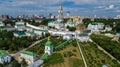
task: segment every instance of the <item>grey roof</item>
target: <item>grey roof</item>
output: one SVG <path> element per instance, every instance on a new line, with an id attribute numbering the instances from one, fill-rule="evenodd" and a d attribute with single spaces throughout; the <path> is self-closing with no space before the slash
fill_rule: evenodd
<path id="1" fill-rule="evenodd" d="M 79 34 L 79 36 L 88 36 L 88 34 Z"/>
<path id="2" fill-rule="evenodd" d="M 39 67 L 43 64 L 43 60 L 39 60 L 35 62 L 34 62 L 30 65 L 27 67 Z"/>
<path id="3" fill-rule="evenodd" d="M 84 30 L 83 33 L 90 33 L 92 31 L 90 30 Z"/>

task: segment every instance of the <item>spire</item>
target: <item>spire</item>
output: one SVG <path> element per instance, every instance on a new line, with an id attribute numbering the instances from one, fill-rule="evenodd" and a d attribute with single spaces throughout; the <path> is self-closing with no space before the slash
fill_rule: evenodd
<path id="1" fill-rule="evenodd" d="M 62 5 L 60 5 L 59 8 L 59 10 L 62 10 Z"/>
<path id="2" fill-rule="evenodd" d="M 48 41 L 50 41 L 50 35 L 48 38 Z"/>

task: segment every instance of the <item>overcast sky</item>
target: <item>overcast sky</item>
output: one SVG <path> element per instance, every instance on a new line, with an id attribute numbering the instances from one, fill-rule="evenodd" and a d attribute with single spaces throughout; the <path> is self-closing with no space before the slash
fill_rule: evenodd
<path id="1" fill-rule="evenodd" d="M 27 14 L 31 15 L 33 14 L 40 15 L 42 14 L 47 16 L 50 13 L 54 14 L 52 15 L 57 15 L 57 12 L 59 4 L 62 4 L 63 5 L 63 9 L 64 15 L 66 15 L 66 11 L 70 11 L 71 15 L 89 16 L 95 16 L 93 15 L 102 16 L 107 16 L 112 17 L 117 15 L 120 14 L 120 0 L 0 0 L 0 14 L 9 14 L 14 16 L 16 15 Z"/>

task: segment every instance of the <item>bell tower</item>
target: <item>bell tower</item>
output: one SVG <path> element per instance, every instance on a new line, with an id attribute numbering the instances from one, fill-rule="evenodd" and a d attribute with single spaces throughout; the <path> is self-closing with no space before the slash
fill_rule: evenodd
<path id="1" fill-rule="evenodd" d="M 62 11 L 63 9 L 61 4 L 58 9 L 58 17 L 57 21 L 60 22 L 64 21 L 63 20 L 63 12 Z"/>
<path id="2" fill-rule="evenodd" d="M 47 54 L 50 55 L 53 53 L 53 45 L 51 41 L 50 42 L 50 37 L 48 37 L 48 40 L 45 44 L 45 53 L 49 53 Z"/>

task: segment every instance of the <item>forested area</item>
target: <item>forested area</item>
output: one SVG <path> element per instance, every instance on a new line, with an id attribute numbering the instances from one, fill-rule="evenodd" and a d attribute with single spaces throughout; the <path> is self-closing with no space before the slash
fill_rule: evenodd
<path id="1" fill-rule="evenodd" d="M 116 42 L 118 41 L 113 41 L 112 38 L 102 35 L 97 35 L 93 34 L 92 36 L 91 34 L 91 39 L 103 48 L 117 59 L 120 60 L 120 43 Z"/>
<path id="2" fill-rule="evenodd" d="M 37 38 L 27 37 L 20 37 L 22 38 L 15 37 L 13 36 L 13 32 L 12 31 L 6 32 L 8 31 L 0 31 L 0 49 L 7 50 L 10 52 L 14 52 L 27 47 L 31 45 L 33 41 L 34 42 L 36 39 Z"/>

